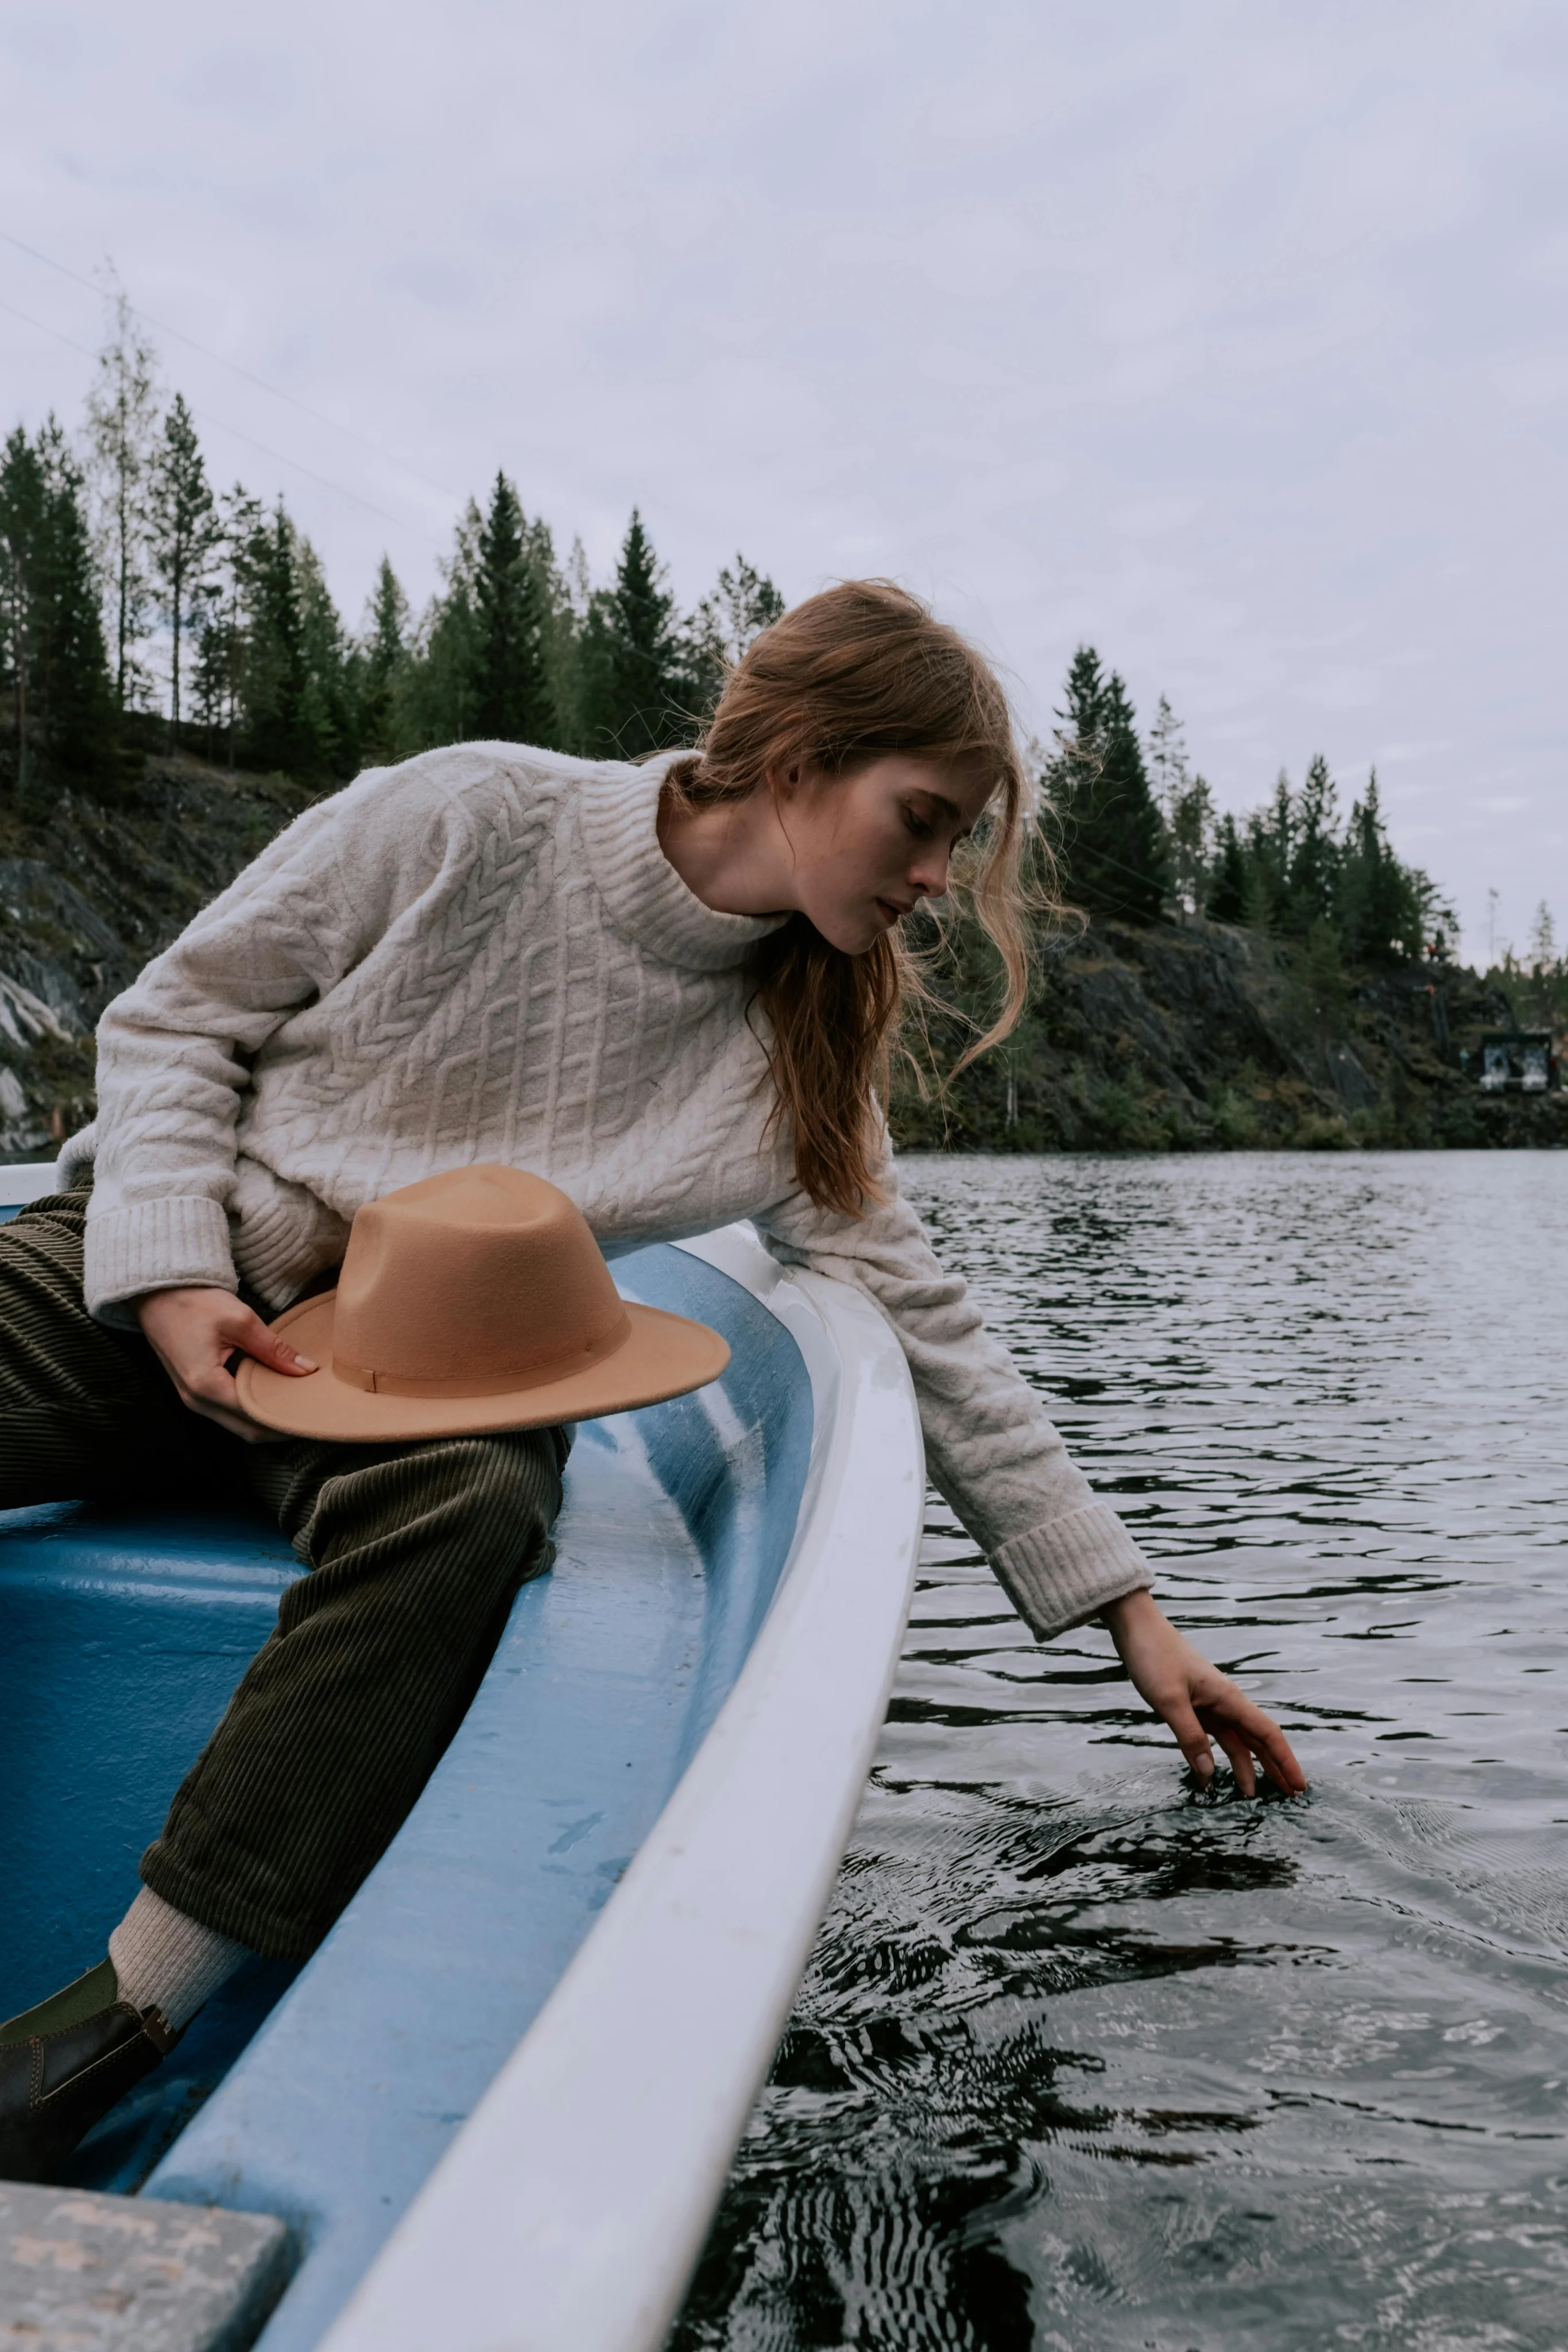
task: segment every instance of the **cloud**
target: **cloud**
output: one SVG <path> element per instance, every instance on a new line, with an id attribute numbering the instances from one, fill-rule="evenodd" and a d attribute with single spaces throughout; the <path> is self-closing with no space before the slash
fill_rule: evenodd
<path id="1" fill-rule="evenodd" d="M 8 97 L 0 221 L 86 274 L 110 251 L 141 305 L 406 459 L 381 459 L 165 341 L 166 372 L 204 412 L 281 453 L 204 427 L 220 474 L 286 490 L 353 617 L 384 542 L 417 598 L 429 589 L 454 503 L 506 465 L 529 505 L 606 564 L 636 499 L 689 600 L 739 544 L 793 595 L 847 570 L 892 572 L 930 590 L 1008 662 L 1031 726 L 1045 727 L 1071 646 L 1092 637 L 1145 707 L 1168 693 L 1223 806 L 1246 806 L 1319 748 L 1347 780 L 1383 756 L 1419 803 L 1423 856 L 1461 894 L 1568 892 L 1541 864 L 1542 827 L 1564 799 L 1558 580 L 1568 528 L 1568 459 L 1560 427 L 1568 330 L 1557 295 L 1568 241 L 1568 18 L 1548 0 L 1288 8 L 1270 0 L 1124 0 L 1119 8 L 945 1 L 578 0 L 578 6 L 276 2 L 264 18 L 155 0 L 130 16 L 99 0 L 8 10 L 0 41 Z M 87 370 L 76 353 L 0 312 L 13 405 L 78 411 Z M 0 299 L 89 345 L 99 328 L 94 298 L 2 247 Z"/>

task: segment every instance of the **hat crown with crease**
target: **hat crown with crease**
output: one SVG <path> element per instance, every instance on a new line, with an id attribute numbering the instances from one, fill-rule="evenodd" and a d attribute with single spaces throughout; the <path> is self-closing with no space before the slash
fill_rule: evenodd
<path id="1" fill-rule="evenodd" d="M 627 1312 L 581 1213 L 561 1191 L 537 1176 L 500 1166 L 479 1166 L 436 1174 L 361 1208 L 355 1218 L 338 1285 L 332 1364 L 339 1377 L 378 1391 L 391 1386 L 531 1384 L 584 1369 L 612 1354 L 629 1336 Z"/>

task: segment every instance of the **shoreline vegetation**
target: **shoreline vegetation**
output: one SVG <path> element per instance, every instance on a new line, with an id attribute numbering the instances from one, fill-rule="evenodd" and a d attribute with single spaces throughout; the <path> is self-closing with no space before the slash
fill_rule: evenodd
<path id="1" fill-rule="evenodd" d="M 384 557 L 361 630 L 344 626 L 316 552 L 282 504 L 213 488 L 189 408 L 159 390 L 157 359 L 120 301 L 78 432 L 14 429 L 0 450 L 0 1159 L 36 1156 L 92 1116 L 92 1031 L 105 1003 L 300 809 L 365 768 L 460 739 L 533 741 L 591 757 L 632 757 L 692 740 L 738 654 L 784 607 L 776 587 L 741 556 L 683 614 L 636 509 L 610 582 L 593 583 L 580 543 L 564 558 L 504 474 L 460 518 L 436 595 L 417 617 Z M 1375 773 L 1346 811 L 1321 754 L 1245 819 L 1218 813 L 1165 698 L 1144 733 L 1122 678 L 1082 646 L 1071 664 L 1052 743 L 1033 759 L 1072 919 L 1042 937 L 1040 971 L 1022 1024 L 1009 1043 L 948 1080 L 996 996 L 992 951 L 967 916 L 914 927 L 938 992 L 952 1003 L 898 1061 L 889 1114 L 901 1147 L 992 1150 L 1488 1147 L 1568 1143 L 1568 1095 L 1483 1094 L 1479 1044 L 1485 1030 L 1548 1029 L 1563 1053 L 1568 972 L 1543 902 L 1526 950 L 1478 975 L 1454 961 L 1455 920 L 1438 888 L 1388 843 Z"/>

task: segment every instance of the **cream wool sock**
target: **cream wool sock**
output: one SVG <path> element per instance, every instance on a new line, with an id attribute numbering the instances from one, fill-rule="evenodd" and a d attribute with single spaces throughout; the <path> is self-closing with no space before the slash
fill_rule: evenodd
<path id="1" fill-rule="evenodd" d="M 249 1954 L 246 1947 L 201 1925 L 143 1886 L 109 1940 L 109 1955 L 115 1970 L 119 1998 L 139 2011 L 156 2006 L 171 2032 L 179 2032 Z"/>

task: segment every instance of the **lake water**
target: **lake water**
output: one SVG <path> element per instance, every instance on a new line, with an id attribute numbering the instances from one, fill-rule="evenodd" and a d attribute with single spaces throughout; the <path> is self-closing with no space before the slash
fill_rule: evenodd
<path id="1" fill-rule="evenodd" d="M 1284 1722 L 1313 1785 L 1304 1801 L 1202 1797 L 1120 1675 L 1100 1630 L 1034 1645 L 947 1512 L 933 1505 L 914 1618 L 886 1731 L 833 1904 L 675 2340 L 682 2352 L 1053 2347 L 1068 2352 L 1282 2352 L 1568 2347 L 1568 1155 L 909 1160 L 904 1178 L 948 1264 L 965 1271 L 1102 1492 L 1113 1496 L 1156 1563 L 1166 1611 Z"/>

